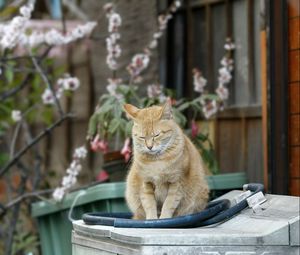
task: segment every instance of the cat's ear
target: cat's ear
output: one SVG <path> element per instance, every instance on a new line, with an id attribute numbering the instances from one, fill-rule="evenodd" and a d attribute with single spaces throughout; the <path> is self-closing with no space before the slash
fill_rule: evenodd
<path id="1" fill-rule="evenodd" d="M 136 118 L 138 113 L 141 110 L 136 107 L 130 104 L 125 104 L 124 103 L 123 108 L 126 113 L 127 118 L 131 119 L 135 119 Z"/>
<path id="2" fill-rule="evenodd" d="M 160 115 L 160 119 L 168 120 L 173 118 L 172 114 L 172 110 L 171 99 L 167 99 L 166 103 L 162 106 L 161 114 Z"/>

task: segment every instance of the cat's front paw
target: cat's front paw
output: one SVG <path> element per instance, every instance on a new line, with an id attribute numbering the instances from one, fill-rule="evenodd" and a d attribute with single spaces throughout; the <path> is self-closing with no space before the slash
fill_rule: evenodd
<path id="1" fill-rule="evenodd" d="M 159 219 L 172 218 L 173 215 L 170 213 L 162 213 L 159 218 Z"/>
<path id="2" fill-rule="evenodd" d="M 157 215 L 153 214 L 149 215 L 147 215 L 146 218 L 147 220 L 158 219 Z"/>

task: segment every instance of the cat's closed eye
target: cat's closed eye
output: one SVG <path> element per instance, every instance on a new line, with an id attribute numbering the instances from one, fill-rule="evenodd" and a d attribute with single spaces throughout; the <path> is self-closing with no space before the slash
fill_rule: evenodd
<path id="1" fill-rule="evenodd" d="M 157 137 L 160 136 L 161 132 L 157 132 L 159 133 L 153 135 L 153 137 Z"/>

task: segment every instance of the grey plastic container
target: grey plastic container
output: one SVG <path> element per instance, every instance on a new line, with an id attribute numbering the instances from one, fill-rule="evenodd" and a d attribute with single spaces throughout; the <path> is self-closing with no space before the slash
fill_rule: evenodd
<path id="1" fill-rule="evenodd" d="M 246 209 L 233 218 L 223 223 L 218 225 L 200 228 L 184 229 L 134 229 L 118 228 L 103 226 L 90 226 L 86 225 L 80 220 L 73 223 L 73 232 L 72 236 L 73 250 L 73 255 L 153 255 L 175 255 L 179 254 L 200 255 L 252 255 L 256 254 L 273 255 L 299 255 L 299 214 L 300 198 L 296 197 L 273 195 L 266 195 L 268 201 L 261 205 L 262 210 L 256 213 L 250 209 Z M 227 198 L 232 200 L 241 191 L 231 191 L 221 198 Z"/>

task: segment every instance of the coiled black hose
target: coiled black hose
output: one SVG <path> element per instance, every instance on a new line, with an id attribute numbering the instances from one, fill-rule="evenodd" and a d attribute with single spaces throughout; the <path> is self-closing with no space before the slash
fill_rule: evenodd
<path id="1" fill-rule="evenodd" d="M 205 226 L 215 224 L 227 220 L 235 215 L 247 207 L 247 203 L 246 198 L 234 206 L 230 207 L 230 200 L 224 199 L 210 202 L 205 210 L 198 213 L 182 216 L 172 218 L 151 220 L 135 220 L 131 219 L 132 215 L 131 213 L 85 213 L 82 218 L 85 223 L 89 225 L 99 225 L 112 226 L 122 228 L 187 228 Z M 257 183 L 251 183 L 249 184 L 245 184 L 243 188 L 252 192 L 251 196 L 256 193 L 264 190 L 264 185 Z"/>

